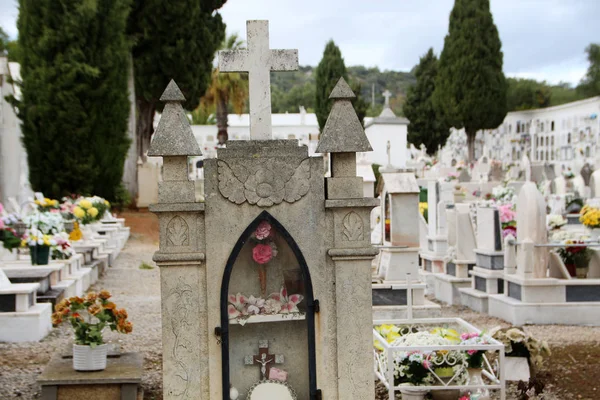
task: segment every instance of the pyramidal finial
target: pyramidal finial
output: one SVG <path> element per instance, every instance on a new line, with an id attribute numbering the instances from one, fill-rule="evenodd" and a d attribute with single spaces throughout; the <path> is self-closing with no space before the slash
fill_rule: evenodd
<path id="1" fill-rule="evenodd" d="M 159 101 L 166 102 L 185 102 L 186 100 L 184 96 L 179 88 L 172 78 L 165 90 L 161 96 Z"/>
<path id="2" fill-rule="evenodd" d="M 329 99 L 354 99 L 356 96 L 348 84 L 341 76 L 329 97 Z"/>
<path id="3" fill-rule="evenodd" d="M 319 153 L 341 153 L 373 151 L 367 138 L 362 125 L 354 109 L 350 100 L 355 97 L 353 92 L 343 78 L 340 78 L 336 86 L 333 90 L 330 96 L 334 101 L 329 115 L 319 141 L 316 151 Z"/>
<path id="4" fill-rule="evenodd" d="M 175 82 L 171 80 L 161 97 L 160 100 L 167 103 L 164 108 L 159 123 L 155 132 L 148 152 L 148 156 L 198 156 L 202 155 L 200 148 L 193 134 L 189 120 L 181 104 L 185 99 Z"/>

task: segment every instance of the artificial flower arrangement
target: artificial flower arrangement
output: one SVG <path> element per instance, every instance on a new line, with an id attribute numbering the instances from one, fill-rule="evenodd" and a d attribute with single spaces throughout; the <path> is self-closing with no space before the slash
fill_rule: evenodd
<path id="1" fill-rule="evenodd" d="M 586 205 L 581 209 L 579 219 L 582 224 L 587 227 L 591 229 L 600 228 L 600 209 L 598 208 Z"/>
<path id="2" fill-rule="evenodd" d="M 35 204 L 37 209 L 41 212 L 59 212 L 60 210 L 60 204 L 58 200 L 54 200 L 49 198 L 40 198 L 42 199 L 38 199 L 34 200 L 34 204 Z"/>
<path id="3" fill-rule="evenodd" d="M 238 293 L 235 295 L 229 295 L 228 300 L 228 311 L 229 319 L 236 319 L 242 326 L 250 316 L 255 315 L 297 314 L 301 314 L 297 306 L 303 300 L 303 296 L 299 294 L 288 295 L 286 288 L 282 287 L 279 293 L 273 293 L 266 298 L 250 296 L 248 297 Z"/>
<path id="4" fill-rule="evenodd" d="M 576 276 L 579 278 L 585 278 L 587 274 L 592 253 L 588 248 L 583 241 L 565 240 L 563 243 L 568 246 L 561 247 L 556 250 L 562 259 L 567 269 L 571 276 Z M 581 247 L 577 245 L 581 243 Z"/>
<path id="5" fill-rule="evenodd" d="M 563 174 L 564 178 L 568 180 L 571 179 L 573 179 L 575 175 L 574 174 L 571 170 L 570 168 L 565 172 Z"/>
<path id="6" fill-rule="evenodd" d="M 55 245 L 52 246 L 52 252 L 51 256 L 53 260 L 66 260 L 71 258 L 75 253 L 73 249 L 69 240 L 69 236 L 66 232 L 62 232 L 53 236 L 53 238 Z"/>
<path id="7" fill-rule="evenodd" d="M 567 220 L 561 215 L 556 214 L 552 214 L 547 216 L 547 229 L 550 230 L 556 230 L 567 224 Z"/>
<path id="8" fill-rule="evenodd" d="M 57 245 L 53 237 L 53 235 L 47 234 L 34 227 L 33 228 L 29 228 L 23 237 L 21 245 L 29 248 L 32 265 L 48 265 L 50 258 L 50 252 L 52 247 Z"/>
<path id="9" fill-rule="evenodd" d="M 513 187 L 505 186 L 495 186 L 492 190 L 491 199 L 492 199 L 501 204 L 510 203 L 510 204 L 515 203 L 516 197 L 515 191 Z"/>
<path id="10" fill-rule="evenodd" d="M 450 181 L 458 180 L 458 173 L 454 172 L 449 172 L 445 179 L 445 182 L 452 182 Z"/>
<path id="11" fill-rule="evenodd" d="M 8 250 L 12 250 L 20 247 L 21 243 L 21 238 L 17 234 L 15 230 L 10 226 L 12 221 L 11 222 L 10 216 L 6 215 L 5 214 L 3 205 L 0 202 L 0 241 L 3 247 Z"/>
<path id="12" fill-rule="evenodd" d="M 490 336 L 484 333 L 480 332 L 468 332 L 460 335 L 461 345 L 478 345 L 489 344 L 491 343 Z M 467 362 L 469 368 L 474 368 L 481 369 L 483 366 L 484 358 L 485 351 L 481 350 L 472 350 L 467 350 Z"/>
<path id="13" fill-rule="evenodd" d="M 489 334 L 493 338 L 504 344 L 506 356 L 513 357 L 527 357 L 531 365 L 539 368 L 542 364 L 543 360 L 551 355 L 547 342 L 539 340 L 528 334 L 518 327 L 502 328 L 498 327 L 491 330 Z"/>
<path id="14" fill-rule="evenodd" d="M 277 256 L 277 247 L 274 241 L 275 231 L 271 224 L 266 221 L 261 221 L 251 237 L 251 238 L 254 243 L 252 250 L 252 256 L 254 261 L 258 264 L 258 268 L 261 291 L 263 297 L 266 296 L 266 285 L 267 281 L 265 265 Z"/>
<path id="15" fill-rule="evenodd" d="M 79 223 L 85 225 L 93 223 L 98 220 L 99 210 L 94 206 L 92 202 L 84 198 L 80 198 L 75 204 L 72 210 L 73 214 Z"/>
<path id="16" fill-rule="evenodd" d="M 103 290 L 98 293 L 90 292 L 84 297 L 72 297 L 68 299 L 64 299 L 55 306 L 55 311 L 52 315 L 52 323 L 55 327 L 66 321 L 69 322 L 74 329 L 75 337 L 75 344 L 82 345 L 87 345 L 94 347 L 104 343 L 102 333 L 105 328 L 110 328 L 111 331 L 127 334 L 132 332 L 133 326 L 131 322 L 127 320 L 128 316 L 126 309 L 117 309 L 116 304 L 110 301 L 111 295 L 109 291 Z"/>
<path id="17" fill-rule="evenodd" d="M 502 234 L 504 238 L 510 234 L 516 237 L 517 232 L 516 213 L 514 205 L 509 203 L 506 203 L 499 206 L 500 221 L 502 226 Z"/>
<path id="18" fill-rule="evenodd" d="M 411 351 L 394 352 L 394 385 L 406 384 L 411 385 L 433 385 L 439 383 L 438 379 L 452 379 L 453 383 L 460 384 L 465 383 L 468 377 L 467 369 L 468 363 L 467 353 L 461 351 L 451 350 L 423 351 L 415 350 Z M 443 346 L 460 344 L 461 337 L 456 330 L 438 327 L 433 329 L 429 332 L 425 331 L 420 332 L 413 328 L 405 328 L 390 324 L 384 324 L 375 327 L 376 331 L 389 343 L 393 346 L 409 346 L 413 347 L 426 346 Z M 377 351 L 383 352 L 383 348 L 378 341 L 374 341 L 374 345 Z"/>
<path id="19" fill-rule="evenodd" d="M 34 229 L 40 232 L 45 235 L 53 235 L 64 231 L 63 219 L 60 213 L 52 212 L 39 212 L 37 211 L 33 213 L 23 217 L 23 221 L 30 229 Z"/>
<path id="20" fill-rule="evenodd" d="M 394 385 L 408 384 L 416 386 L 423 385 L 432 385 L 438 383 L 438 379 L 452 379 L 457 384 L 465 383 L 468 377 L 466 356 L 464 352 L 453 350 L 423 351 L 416 350 L 412 351 L 402 351 L 394 353 Z M 443 346 L 456 344 L 455 342 L 438 334 L 424 331 L 411 333 L 402 336 L 392 342 L 392 346 Z"/>

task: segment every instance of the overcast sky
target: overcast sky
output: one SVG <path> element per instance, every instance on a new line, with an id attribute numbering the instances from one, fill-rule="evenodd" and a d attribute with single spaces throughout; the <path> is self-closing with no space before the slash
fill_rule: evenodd
<path id="1" fill-rule="evenodd" d="M 439 54 L 448 28 L 448 18 L 455 0 L 228 0 L 221 12 L 227 25 L 228 33 L 238 32 L 245 40 L 245 20 L 250 19 L 270 19 L 271 48 L 298 48 L 301 65 L 317 65 L 327 40 L 332 39 L 339 45 L 347 65 L 377 66 L 381 69 L 409 71 L 430 46 Z M 600 0 L 491 0 L 491 8 L 503 45 L 505 73 L 509 76 L 527 77 L 556 83 L 566 81 L 575 84 L 585 75 L 588 65 L 584 50 L 589 43 L 600 41 Z M 11 37 L 16 37 L 17 0 L 0 0 L 0 25 Z"/>

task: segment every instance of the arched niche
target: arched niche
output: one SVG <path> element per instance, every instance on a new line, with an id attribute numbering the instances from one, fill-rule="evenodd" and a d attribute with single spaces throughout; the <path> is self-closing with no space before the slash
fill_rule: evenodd
<path id="1" fill-rule="evenodd" d="M 223 399 L 228 400 L 230 383 L 245 397 L 249 389 L 261 379 L 261 365 L 250 365 L 251 361 L 244 358 L 259 355 L 259 342 L 268 341 L 268 353 L 274 356 L 285 356 L 282 364 L 270 364 L 270 367 L 285 370 L 288 374 L 288 383 L 298 394 L 298 398 L 315 399 L 317 389 L 315 347 L 315 314 L 316 308 L 309 268 L 299 247 L 284 226 L 268 212 L 263 211 L 243 232 L 232 250 L 227 262 L 223 277 L 220 296 L 221 318 L 222 373 Z M 299 294 L 304 297 L 297 305 L 297 311 L 288 314 L 276 313 L 233 317 L 230 306 L 233 299 L 239 306 L 241 298 L 235 297 L 239 292 L 245 298 L 252 296 L 268 299 L 271 294 L 280 293 L 281 287 L 286 287 L 288 296 Z M 277 249 L 277 255 L 263 265 L 266 277 L 265 296 L 262 292 L 260 265 L 253 256 L 253 249 L 259 244 L 269 244 L 271 240 Z M 257 228 L 264 227 L 264 222 L 271 226 L 272 234 L 268 239 L 259 240 L 256 234 Z"/>

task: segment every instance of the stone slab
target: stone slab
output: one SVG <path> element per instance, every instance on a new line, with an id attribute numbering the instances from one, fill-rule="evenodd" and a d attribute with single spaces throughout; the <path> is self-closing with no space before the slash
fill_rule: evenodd
<path id="1" fill-rule="evenodd" d="M 494 255 L 489 255 L 477 252 L 476 253 L 476 265 L 481 268 L 496 270 L 502 270 L 504 267 L 504 254 Z"/>
<path id="2" fill-rule="evenodd" d="M 72 359 L 63 358 L 59 355 L 53 357 L 37 380 L 40 385 L 44 386 L 48 385 L 52 386 L 69 385 L 105 385 L 131 383 L 139 384 L 141 382 L 143 370 L 142 366 L 143 362 L 143 357 L 141 353 L 124 353 L 118 358 L 108 358 L 107 363 L 107 367 L 104 371 L 88 372 L 78 372 L 73 369 Z"/>

